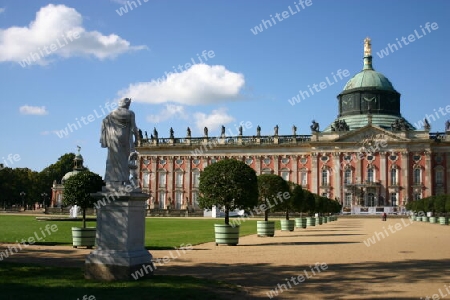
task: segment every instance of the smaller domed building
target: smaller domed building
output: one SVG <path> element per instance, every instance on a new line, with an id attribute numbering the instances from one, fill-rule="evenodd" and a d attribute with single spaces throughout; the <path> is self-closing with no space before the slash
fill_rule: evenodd
<path id="1" fill-rule="evenodd" d="M 84 160 L 81 154 L 80 153 L 80 147 L 78 147 L 78 152 L 74 159 L 74 165 L 73 170 L 65 174 L 61 180 L 61 183 L 57 183 L 55 179 L 53 183 L 50 207 L 61 207 L 62 205 L 62 200 L 64 189 L 64 184 L 66 180 L 78 173 L 86 169 L 83 164 Z"/>

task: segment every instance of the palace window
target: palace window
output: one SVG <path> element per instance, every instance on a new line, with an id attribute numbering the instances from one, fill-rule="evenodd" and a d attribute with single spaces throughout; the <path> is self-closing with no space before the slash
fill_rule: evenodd
<path id="1" fill-rule="evenodd" d="M 200 175 L 200 171 L 198 169 L 194 169 L 192 172 L 192 184 L 193 188 L 197 188 L 199 187 Z"/>
<path id="2" fill-rule="evenodd" d="M 321 176 L 321 180 L 322 186 L 328 186 L 328 170 L 326 169 L 322 169 Z"/>
<path id="3" fill-rule="evenodd" d="M 198 192 L 194 191 L 193 193 L 192 191 L 192 204 L 194 208 L 198 208 L 199 207 L 198 202 Z"/>
<path id="4" fill-rule="evenodd" d="M 161 188 L 165 188 L 166 186 L 166 171 L 164 170 L 160 171 L 159 171 L 158 177 L 159 181 L 159 187 Z"/>
<path id="5" fill-rule="evenodd" d="M 272 174 L 272 170 L 269 168 L 263 168 L 261 174 Z"/>
<path id="6" fill-rule="evenodd" d="M 415 168 L 413 172 L 413 183 L 417 185 L 421 183 L 421 169 L 419 168 Z"/>
<path id="7" fill-rule="evenodd" d="M 149 187 L 150 173 L 146 172 L 144 172 L 142 178 L 142 184 L 143 188 L 147 188 Z"/>
<path id="8" fill-rule="evenodd" d="M 440 169 L 436 169 L 435 174 L 436 180 L 436 184 L 443 184 L 444 182 L 444 173 L 442 169 L 443 168 L 438 168 Z"/>
<path id="9" fill-rule="evenodd" d="M 351 184 L 352 182 L 352 172 L 350 168 L 346 168 L 348 169 L 345 169 L 344 176 L 344 184 Z"/>
<path id="10" fill-rule="evenodd" d="M 397 193 L 390 193 L 390 198 L 391 204 L 392 206 L 396 206 L 398 205 L 397 202 Z"/>
<path id="11" fill-rule="evenodd" d="M 308 181 L 307 178 L 307 169 L 304 168 L 300 170 L 300 185 L 304 186 L 303 187 L 307 186 Z"/>
<path id="12" fill-rule="evenodd" d="M 159 194 L 159 207 L 160 209 L 164 209 L 166 208 L 165 204 L 166 205 L 165 201 L 166 199 L 166 193 L 164 191 L 160 191 Z"/>
<path id="13" fill-rule="evenodd" d="M 179 192 L 175 192 L 175 201 L 176 209 L 181 209 L 183 198 L 183 193 L 178 191 Z"/>
<path id="14" fill-rule="evenodd" d="M 183 172 L 181 170 L 177 170 L 175 174 L 175 187 L 178 188 L 182 188 L 183 186 Z"/>
<path id="15" fill-rule="evenodd" d="M 351 206 L 352 202 L 352 194 L 350 193 L 345 193 L 344 200 L 344 206 Z"/>
<path id="16" fill-rule="evenodd" d="M 290 173 L 289 175 L 290 171 L 287 169 L 282 169 L 280 173 L 280 175 L 284 180 L 289 181 L 289 177 Z"/>
<path id="17" fill-rule="evenodd" d="M 368 170 L 367 168 L 367 180 L 369 183 L 373 183 L 374 181 L 374 170 L 373 168 L 369 168 Z"/>
<path id="18" fill-rule="evenodd" d="M 397 185 L 397 170 L 396 168 L 392 168 L 390 172 L 390 177 L 391 185 L 393 186 Z"/>

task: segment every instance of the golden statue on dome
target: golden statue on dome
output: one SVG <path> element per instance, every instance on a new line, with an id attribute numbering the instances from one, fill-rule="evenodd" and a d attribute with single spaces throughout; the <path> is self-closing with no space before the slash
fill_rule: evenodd
<path id="1" fill-rule="evenodd" d="M 364 40 L 364 56 L 366 57 L 371 56 L 371 39 L 368 37 L 367 36 Z"/>

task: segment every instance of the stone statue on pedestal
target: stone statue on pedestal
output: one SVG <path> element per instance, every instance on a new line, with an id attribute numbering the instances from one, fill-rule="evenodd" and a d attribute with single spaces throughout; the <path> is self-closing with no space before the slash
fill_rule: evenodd
<path id="1" fill-rule="evenodd" d="M 129 182 L 130 177 L 129 160 L 131 153 L 135 152 L 135 146 L 137 145 L 140 138 L 138 129 L 135 122 L 135 113 L 129 109 L 131 102 L 131 98 L 124 98 L 119 101 L 118 108 L 113 111 L 103 119 L 101 129 L 101 135 L 100 139 L 101 147 L 108 148 L 108 152 L 106 164 L 106 170 L 104 180 L 107 184 L 118 186 L 123 185 Z"/>

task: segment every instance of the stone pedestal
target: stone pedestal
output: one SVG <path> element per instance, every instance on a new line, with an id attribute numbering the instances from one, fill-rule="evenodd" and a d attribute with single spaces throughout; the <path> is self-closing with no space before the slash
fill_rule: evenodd
<path id="1" fill-rule="evenodd" d="M 148 195 L 143 193 L 139 190 L 130 192 L 124 191 L 103 190 L 103 191 L 92 195 L 99 200 L 100 207 L 97 212 L 96 249 L 87 256 L 85 263 L 85 278 L 99 280 L 122 280 L 139 279 L 153 275 L 154 267 L 152 263 L 152 256 L 149 251 L 145 249 L 145 220 L 146 212 L 145 208 Z"/>

